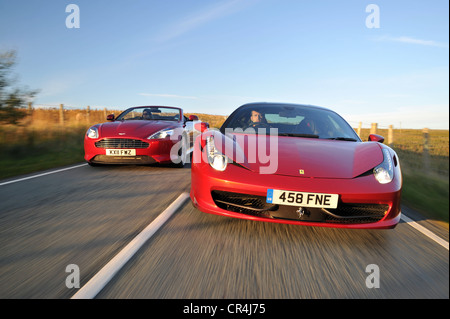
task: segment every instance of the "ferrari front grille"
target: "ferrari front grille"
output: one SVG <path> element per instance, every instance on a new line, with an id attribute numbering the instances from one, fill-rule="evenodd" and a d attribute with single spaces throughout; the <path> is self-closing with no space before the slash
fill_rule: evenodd
<path id="1" fill-rule="evenodd" d="M 272 218 L 297 220 L 315 222 L 341 223 L 366 223 L 377 222 L 384 218 L 389 209 L 389 205 L 375 204 L 340 203 L 336 209 L 331 209 L 311 208 L 305 207 L 302 214 L 299 214 L 299 207 L 291 206 L 270 204 L 266 202 L 266 197 L 260 196 L 220 191 L 212 191 L 211 195 L 216 205 L 225 210 L 245 214 L 261 216 Z"/>
<path id="2" fill-rule="evenodd" d="M 149 145 L 149 143 L 136 139 L 131 139 L 111 138 L 106 138 L 96 142 L 95 145 L 98 148 L 124 149 L 129 148 L 138 149 L 147 148 Z"/>
<path id="3" fill-rule="evenodd" d="M 344 203 L 340 203 L 337 209 L 322 209 L 323 212 L 327 214 L 326 220 L 329 222 L 340 223 L 365 223 L 376 222 L 384 218 L 389 209 L 389 205 L 377 204 L 362 204 Z"/>
<path id="4" fill-rule="evenodd" d="M 213 199 L 217 206 L 223 209 L 246 214 L 261 214 L 265 215 L 265 212 L 279 208 L 278 205 L 269 204 L 265 202 L 265 197 L 235 193 L 220 191 L 212 191 L 211 194 Z"/>

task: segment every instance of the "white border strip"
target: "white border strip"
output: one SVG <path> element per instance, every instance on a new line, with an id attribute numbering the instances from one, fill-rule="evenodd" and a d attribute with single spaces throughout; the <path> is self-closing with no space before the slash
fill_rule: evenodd
<path id="1" fill-rule="evenodd" d="M 22 178 L 13 180 L 6 182 L 0 183 L 0 186 L 4 186 L 5 185 L 14 183 L 31 179 L 60 172 L 72 169 L 81 167 L 89 164 L 85 163 L 83 164 L 82 164 L 74 166 L 61 169 L 40 174 Z"/>
<path id="2" fill-rule="evenodd" d="M 401 215 L 401 219 L 412 227 L 414 228 L 425 235 L 439 244 L 448 250 L 449 250 L 449 243 L 436 235 L 435 234 L 411 219 L 402 213 Z"/>
<path id="3" fill-rule="evenodd" d="M 189 193 L 184 192 L 163 212 L 139 234 L 107 264 L 85 285 L 74 295 L 73 295 L 71 299 L 93 299 L 106 285 L 115 275 L 142 246 L 171 216 L 184 202 L 185 200 L 189 198 Z"/>

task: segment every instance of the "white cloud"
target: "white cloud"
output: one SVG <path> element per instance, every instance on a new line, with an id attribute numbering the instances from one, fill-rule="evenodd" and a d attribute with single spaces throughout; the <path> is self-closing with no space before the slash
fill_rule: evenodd
<path id="1" fill-rule="evenodd" d="M 394 37 L 386 36 L 382 36 L 384 37 L 380 37 L 376 40 L 381 41 L 399 42 L 401 43 L 414 44 L 418 45 L 427 46 L 442 47 L 447 48 L 449 47 L 448 43 L 444 43 L 431 40 L 424 40 L 406 36 Z"/>
<path id="2" fill-rule="evenodd" d="M 180 36 L 207 23 L 225 16 L 236 12 L 241 10 L 245 7 L 249 5 L 253 1 L 245 0 L 229 0 L 227 1 L 218 3 L 213 6 L 196 13 L 192 15 L 186 17 L 180 21 L 172 25 L 162 32 L 157 38 L 158 41 L 163 42 L 168 41 L 172 39 Z"/>
<path id="3" fill-rule="evenodd" d="M 139 95 L 143 96 L 156 97 L 169 98 L 186 99 L 198 99 L 197 97 L 193 96 L 185 96 L 170 94 L 161 94 L 143 93 L 139 93 Z"/>
<path id="4" fill-rule="evenodd" d="M 353 127 L 357 127 L 359 122 L 362 122 L 362 127 L 368 128 L 373 123 L 378 123 L 378 128 L 386 128 L 390 125 L 392 125 L 396 128 L 403 128 L 420 129 L 424 128 L 435 129 L 449 129 L 449 107 L 445 105 L 429 105 L 418 108 L 419 107 L 400 107 L 390 112 L 365 113 L 363 114 L 341 114 Z"/>

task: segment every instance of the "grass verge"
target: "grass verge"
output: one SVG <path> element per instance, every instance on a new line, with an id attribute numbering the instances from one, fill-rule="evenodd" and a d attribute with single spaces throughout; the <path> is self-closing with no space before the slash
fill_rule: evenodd
<path id="1" fill-rule="evenodd" d="M 403 173 L 403 178 L 402 201 L 409 207 L 418 211 L 423 215 L 428 218 L 449 223 L 449 180 L 440 177 L 427 175 L 418 173 L 413 174 L 409 173 Z"/>
<path id="2" fill-rule="evenodd" d="M 78 163 L 84 161 L 84 155 L 83 140 L 86 129 L 83 127 L 79 127 L 68 130 L 64 129 L 51 131 L 47 131 L 45 135 L 40 131 L 27 131 L 22 137 L 10 142 L 4 141 L 1 145 L 2 152 L 0 156 L 0 179 L 12 177 L 20 175 L 71 164 Z"/>
<path id="3" fill-rule="evenodd" d="M 3 179 L 62 166 L 83 162 L 84 158 L 83 138 L 87 127 L 79 126 L 80 127 L 63 128 L 42 130 L 42 129 L 0 130 L 0 171 L 0 179 Z M 449 180 L 441 177 L 419 173 L 421 169 L 413 169 L 407 159 L 412 157 L 413 163 L 418 162 L 416 153 L 402 157 L 406 161 L 402 161 L 403 173 L 403 184 L 402 201 L 408 206 L 418 211 L 425 217 L 447 223 L 449 222 Z M 446 172 L 448 172 L 448 156 L 445 160 Z"/>

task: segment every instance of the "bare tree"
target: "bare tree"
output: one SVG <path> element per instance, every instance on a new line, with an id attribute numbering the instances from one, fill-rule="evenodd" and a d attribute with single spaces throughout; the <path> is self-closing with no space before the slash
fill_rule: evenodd
<path id="1" fill-rule="evenodd" d="M 37 91 L 32 91 L 12 86 L 14 81 L 10 76 L 11 72 L 16 60 L 16 51 L 8 51 L 4 53 L 0 53 L 0 123 L 7 124 L 17 124 L 19 120 L 27 115 L 25 108 L 30 99 L 37 94 Z"/>

